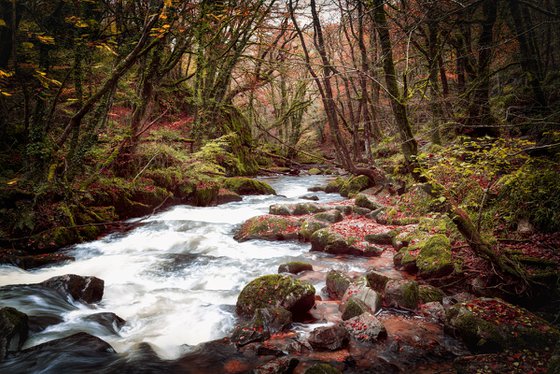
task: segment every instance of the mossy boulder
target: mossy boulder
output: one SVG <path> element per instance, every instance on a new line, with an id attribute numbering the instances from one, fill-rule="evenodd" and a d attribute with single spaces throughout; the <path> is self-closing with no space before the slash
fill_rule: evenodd
<path id="1" fill-rule="evenodd" d="M 300 237 L 305 240 L 310 240 L 313 233 L 319 230 L 327 227 L 328 225 L 327 223 L 318 221 L 313 219 L 307 219 L 301 224 L 299 232 Z"/>
<path id="2" fill-rule="evenodd" d="M 381 306 L 381 298 L 378 293 L 366 285 L 366 280 L 364 279 L 362 283 L 364 284 L 353 284 L 349 286 L 342 297 L 339 309 L 343 314 L 342 319 L 345 320 L 356 316 L 364 312 L 369 312 L 373 314 L 377 312 Z M 356 313 L 358 311 L 361 313 Z"/>
<path id="3" fill-rule="evenodd" d="M 393 261 L 396 268 L 402 269 L 410 273 L 415 273 L 417 270 L 416 261 L 418 254 L 419 250 L 416 248 L 404 247 L 399 250 L 393 257 Z"/>
<path id="4" fill-rule="evenodd" d="M 290 276 L 274 274 L 275 275 L 265 275 L 254 280 L 244 287 L 239 296 L 237 301 L 236 308 L 237 313 L 241 316 L 252 317 L 257 309 L 271 307 L 281 307 L 297 315 L 304 313 L 311 309 L 315 303 L 315 289 L 311 284 L 291 278 Z"/>
<path id="5" fill-rule="evenodd" d="M 347 238 L 327 227 L 316 231 L 312 234 L 310 239 L 312 246 L 310 251 L 320 251 L 337 255 L 350 255 L 367 257 L 380 256 L 384 249 L 371 245 L 366 242 L 361 242 L 358 238 L 350 237 Z"/>
<path id="6" fill-rule="evenodd" d="M 296 215 L 301 215 L 312 214 L 322 212 L 324 212 L 330 209 L 329 207 L 321 204 L 313 203 L 298 203 L 293 206 L 293 214 Z"/>
<path id="7" fill-rule="evenodd" d="M 241 195 L 276 195 L 276 192 L 268 183 L 254 179 L 245 177 L 234 177 L 225 179 L 223 183 L 223 187 L 228 189 Z"/>
<path id="8" fill-rule="evenodd" d="M 368 188 L 371 183 L 368 177 L 363 175 L 355 176 L 351 177 L 343 183 L 339 190 L 340 194 L 345 197 L 351 197 L 364 190 Z"/>
<path id="9" fill-rule="evenodd" d="M 9 352 L 20 351 L 24 343 L 28 336 L 29 331 L 28 322 L 28 316 L 25 314 L 11 307 L 0 308 L 0 362 L 4 359 Z"/>
<path id="10" fill-rule="evenodd" d="M 340 211 L 335 209 L 330 210 L 314 214 L 313 217 L 315 220 L 324 222 L 333 223 L 339 222 L 343 220 L 343 217 Z"/>
<path id="11" fill-rule="evenodd" d="M 352 208 L 352 212 L 355 214 L 363 216 L 368 216 L 371 212 L 371 210 L 367 208 L 357 207 L 358 206 L 353 206 Z"/>
<path id="12" fill-rule="evenodd" d="M 423 304 L 431 302 L 442 302 L 444 297 L 445 297 L 445 293 L 440 289 L 436 287 L 429 285 L 419 285 L 419 303 Z"/>
<path id="13" fill-rule="evenodd" d="M 274 204 L 269 207 L 269 214 L 287 216 L 289 216 L 293 214 L 293 208 L 291 205 L 283 204 Z"/>
<path id="14" fill-rule="evenodd" d="M 438 234 L 431 237 L 422 245 L 419 253 L 416 259 L 416 266 L 418 269 L 418 275 L 424 278 L 428 278 L 449 275 L 453 270 L 453 264 L 451 252 L 451 244 L 449 240 L 445 235 Z"/>
<path id="15" fill-rule="evenodd" d="M 341 188 L 347 180 L 341 177 L 337 177 L 337 178 L 333 180 L 328 183 L 324 190 L 327 193 L 339 193 Z"/>
<path id="16" fill-rule="evenodd" d="M 350 278 L 343 273 L 335 270 L 332 270 L 327 273 L 326 280 L 326 289 L 329 296 L 334 299 L 341 299 L 344 295 L 346 291 L 351 284 Z"/>
<path id="17" fill-rule="evenodd" d="M 366 273 L 365 277 L 366 277 L 368 287 L 369 287 L 377 292 L 383 293 L 385 289 L 386 285 L 390 278 L 383 274 L 379 272 L 372 269 L 369 269 Z"/>
<path id="18" fill-rule="evenodd" d="M 317 175 L 321 174 L 321 170 L 317 168 L 312 168 L 308 170 L 308 174 L 311 175 Z"/>
<path id="19" fill-rule="evenodd" d="M 560 331 L 544 320 L 524 309 L 510 304 L 500 299 L 494 298 L 477 298 L 452 306 L 447 313 L 446 327 L 460 337 L 470 350 L 477 353 L 499 352 L 508 349 L 512 350 L 553 348 L 560 337 Z"/>
<path id="20" fill-rule="evenodd" d="M 222 188 L 220 188 L 217 195 L 216 200 L 217 205 L 224 204 L 232 202 L 235 202 L 242 201 L 242 197 L 238 194 L 232 191 Z"/>
<path id="21" fill-rule="evenodd" d="M 369 242 L 374 244 L 387 245 L 391 245 L 398 232 L 394 230 L 389 230 L 384 232 L 372 234 L 368 234 L 365 236 L 365 240 Z"/>
<path id="22" fill-rule="evenodd" d="M 355 198 L 354 204 L 358 207 L 366 208 L 370 210 L 375 210 L 381 207 L 381 205 L 377 203 L 364 194 L 357 194 Z"/>
<path id="23" fill-rule="evenodd" d="M 199 182 L 196 186 L 191 199 L 192 204 L 196 206 L 210 206 L 217 205 L 218 201 L 218 196 L 220 188 L 217 183 L 209 182 Z"/>
<path id="24" fill-rule="evenodd" d="M 284 272 L 286 273 L 297 274 L 304 271 L 312 271 L 313 269 L 312 265 L 308 263 L 304 262 L 298 262 L 294 261 L 279 265 L 278 272 L 278 273 L 282 273 Z"/>
<path id="25" fill-rule="evenodd" d="M 411 309 L 417 309 L 419 298 L 419 288 L 417 282 L 412 280 L 389 280 L 386 285 L 384 295 L 384 303 L 389 306 L 398 308 Z"/>
<path id="26" fill-rule="evenodd" d="M 240 242 L 253 239 L 272 240 L 292 240 L 297 239 L 300 226 L 300 222 L 292 218 L 273 215 L 264 215 L 251 218 L 243 223 L 239 231 L 235 234 L 234 238 Z"/>

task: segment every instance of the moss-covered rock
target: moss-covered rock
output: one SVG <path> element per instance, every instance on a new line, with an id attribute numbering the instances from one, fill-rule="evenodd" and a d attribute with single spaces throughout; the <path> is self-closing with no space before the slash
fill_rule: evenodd
<path id="1" fill-rule="evenodd" d="M 416 259 L 416 264 L 419 276 L 426 278 L 448 275 L 453 271 L 453 264 L 451 252 L 451 244 L 449 240 L 445 235 L 438 234 L 431 237 L 422 245 L 419 253 Z"/>
<path id="2" fill-rule="evenodd" d="M 339 222 L 343 220 L 343 217 L 340 211 L 335 209 L 330 210 L 314 214 L 313 217 L 315 220 L 324 222 L 333 223 Z"/>
<path id="3" fill-rule="evenodd" d="M 339 193 L 341 188 L 347 180 L 341 177 L 337 177 L 337 178 L 333 180 L 328 183 L 324 190 L 327 193 Z"/>
<path id="4" fill-rule="evenodd" d="M 371 212 L 371 210 L 367 208 L 357 207 L 358 206 L 353 206 L 352 208 L 352 212 L 355 214 L 363 216 L 368 216 Z"/>
<path id="5" fill-rule="evenodd" d="M 243 346 L 253 342 L 261 342 L 269 338 L 274 333 L 281 331 L 292 323 L 292 313 L 281 307 L 270 307 L 266 308 L 257 309 L 250 321 L 237 326 L 232 333 L 231 340 L 233 342 L 238 346 Z"/>
<path id="6" fill-rule="evenodd" d="M 24 343 L 28 336 L 29 331 L 28 322 L 28 316 L 25 314 L 11 307 L 0 308 L 0 362 L 4 359 L 9 352 L 20 351 Z"/>
<path id="7" fill-rule="evenodd" d="M 294 205 L 293 206 L 293 214 L 296 215 L 314 214 L 315 213 L 324 212 L 330 209 L 329 207 L 321 204 L 313 203 L 298 203 Z"/>
<path id="8" fill-rule="evenodd" d="M 399 250 L 393 257 L 393 261 L 396 268 L 401 268 L 410 273 L 414 273 L 417 271 L 416 262 L 419 250 L 414 248 L 404 247 Z"/>
<path id="9" fill-rule="evenodd" d="M 310 240 L 313 233 L 328 226 L 328 224 L 324 222 L 317 221 L 313 219 L 306 219 L 301 225 L 299 232 L 300 237 L 305 240 Z"/>
<path id="10" fill-rule="evenodd" d="M 220 188 L 217 183 L 209 182 L 199 182 L 196 187 L 191 200 L 192 204 L 196 206 L 210 206 L 217 205 L 218 200 L 218 196 Z"/>
<path id="11" fill-rule="evenodd" d="M 294 261 L 293 262 L 289 262 L 284 264 L 279 265 L 278 272 L 278 273 L 282 273 L 284 272 L 288 273 L 297 274 L 304 271 L 312 271 L 313 269 L 312 265 L 308 263 L 304 262 L 300 262 Z"/>
<path id="12" fill-rule="evenodd" d="M 507 349 L 515 350 L 526 349 L 538 349 L 545 348 L 552 349 L 560 337 L 560 332 L 547 322 L 524 309 L 507 303 L 500 299 L 484 298 L 478 298 L 454 305 L 448 310 L 446 326 L 457 334 L 473 352 L 498 352 Z"/>
<path id="13" fill-rule="evenodd" d="M 308 170 L 308 174 L 311 175 L 317 175 L 321 174 L 321 170 L 317 168 L 312 168 Z"/>
<path id="14" fill-rule="evenodd" d="M 390 278 L 383 274 L 379 272 L 372 269 L 369 269 L 366 273 L 365 277 L 366 277 L 368 287 L 378 292 L 384 292 L 386 285 Z"/>
<path id="15" fill-rule="evenodd" d="M 341 317 L 343 321 L 356 317 L 362 314 L 367 312 L 371 312 L 370 308 L 361 300 L 353 296 L 351 296 L 344 305 L 342 312 L 342 316 Z"/>
<path id="16" fill-rule="evenodd" d="M 292 240 L 297 239 L 300 226 L 301 225 L 299 221 L 292 218 L 272 215 L 265 215 L 251 218 L 243 223 L 239 231 L 235 234 L 234 239 L 240 241 L 244 241 L 253 239 L 272 240 Z"/>
<path id="17" fill-rule="evenodd" d="M 391 230 L 383 232 L 374 234 L 368 234 L 365 236 L 365 240 L 371 243 L 376 244 L 387 245 L 391 245 L 394 239 L 398 233 L 396 230 Z"/>
<path id="18" fill-rule="evenodd" d="M 340 188 L 339 192 L 342 196 L 347 197 L 351 197 L 364 190 L 368 188 L 371 183 L 368 177 L 363 175 L 358 176 L 354 176 L 345 181 Z"/>
<path id="19" fill-rule="evenodd" d="M 357 195 L 356 195 L 354 203 L 358 207 L 366 208 L 370 210 L 375 210 L 381 207 L 381 205 L 377 203 L 364 194 L 359 194 Z"/>
<path id="20" fill-rule="evenodd" d="M 257 309 L 271 307 L 281 307 L 295 314 L 302 314 L 312 308 L 315 303 L 315 289 L 311 284 L 291 278 L 290 276 L 274 274 L 276 275 L 265 275 L 254 280 L 244 287 L 239 296 L 237 301 L 236 308 L 237 313 L 241 316 L 252 317 Z"/>
<path id="21" fill-rule="evenodd" d="M 289 216 L 293 214 L 293 208 L 291 205 L 283 204 L 274 204 L 269 207 L 269 214 L 287 216 Z"/>
<path id="22" fill-rule="evenodd" d="M 310 239 L 312 246 L 310 251 L 320 251 L 337 255 L 350 255 L 367 257 L 380 256 L 384 249 L 371 245 L 366 242 L 360 242 L 358 238 L 350 237 L 346 238 L 327 227 L 316 231 L 312 234 Z"/>
<path id="23" fill-rule="evenodd" d="M 276 195 L 275 191 L 270 185 L 265 182 L 250 178 L 242 177 L 232 177 L 224 180 L 223 185 L 226 188 L 241 195 Z"/>
<path id="24" fill-rule="evenodd" d="M 326 289 L 329 296 L 334 299 L 341 299 L 344 295 L 346 291 L 351 284 L 350 278 L 343 273 L 335 270 L 332 270 L 327 273 L 326 280 Z"/>
<path id="25" fill-rule="evenodd" d="M 445 293 L 440 289 L 436 287 L 428 285 L 419 285 L 419 303 L 423 304 L 431 302 L 442 302 L 444 297 L 445 297 Z"/>
<path id="26" fill-rule="evenodd" d="M 412 280 L 389 280 L 386 285 L 384 295 L 384 303 L 389 306 L 408 309 L 417 309 L 419 298 L 419 288 L 417 282 Z"/>
<path id="27" fill-rule="evenodd" d="M 227 203 L 234 202 L 242 201 L 242 197 L 238 194 L 232 191 L 223 188 L 219 188 L 216 200 L 218 205 Z"/>

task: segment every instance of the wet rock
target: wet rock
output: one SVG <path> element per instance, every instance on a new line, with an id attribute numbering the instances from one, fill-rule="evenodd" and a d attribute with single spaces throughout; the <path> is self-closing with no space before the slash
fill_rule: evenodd
<path id="1" fill-rule="evenodd" d="M 346 291 L 341 301 L 340 310 L 342 313 L 342 319 L 345 320 L 355 317 L 364 312 L 368 312 L 373 314 L 378 311 L 381 305 L 381 298 L 377 292 L 364 285 L 351 285 Z"/>
<path id="2" fill-rule="evenodd" d="M 420 305 L 420 312 L 424 315 L 433 319 L 434 320 L 442 322 L 445 321 L 446 315 L 445 310 L 443 306 L 440 302 L 435 301 L 433 302 L 428 302 Z"/>
<path id="3" fill-rule="evenodd" d="M 169 361 L 161 359 L 154 350 L 151 345 L 145 342 L 143 342 L 136 345 L 131 349 L 124 353 L 121 353 L 119 359 L 103 371 L 109 373 L 169 373 L 174 371 L 172 363 Z"/>
<path id="4" fill-rule="evenodd" d="M 47 372 L 52 373 L 74 373 L 97 372 L 99 368 L 108 366 L 116 360 L 118 356 L 113 348 L 107 343 L 101 339 L 86 333 L 81 332 L 70 336 L 46 342 L 24 350 L 10 357 L 0 364 L 0 372 L 15 373 Z"/>
<path id="5" fill-rule="evenodd" d="M 274 204 L 269 207 L 269 214 L 277 215 L 288 216 L 293 214 L 293 210 L 291 206 L 286 204 Z"/>
<path id="6" fill-rule="evenodd" d="M 347 197 L 351 197 L 364 190 L 368 188 L 371 183 L 368 177 L 363 175 L 358 176 L 352 176 L 341 185 L 339 191 L 338 191 L 342 196 Z"/>
<path id="7" fill-rule="evenodd" d="M 313 186 L 307 189 L 310 192 L 316 192 L 325 191 L 325 186 Z"/>
<path id="8" fill-rule="evenodd" d="M 331 365 L 326 363 L 316 363 L 304 371 L 304 374 L 341 374 L 342 372 Z"/>
<path id="9" fill-rule="evenodd" d="M 316 350 L 325 350 L 334 351 L 343 348 L 348 344 L 349 338 L 349 334 L 345 328 L 338 325 L 331 326 L 320 327 L 312 331 L 309 337 L 308 341 L 312 347 Z"/>
<path id="10" fill-rule="evenodd" d="M 250 178 L 242 177 L 234 177 L 230 178 L 226 178 L 223 183 L 224 187 L 238 194 L 243 195 L 276 195 L 275 191 L 270 185 L 265 182 Z"/>
<path id="11" fill-rule="evenodd" d="M 368 270 L 365 276 L 367 281 L 367 285 L 374 290 L 381 293 L 385 291 L 385 289 L 387 282 L 391 279 L 382 273 L 376 271 L 372 269 L 371 269 L 369 270 Z"/>
<path id="12" fill-rule="evenodd" d="M 85 316 L 84 319 L 86 321 L 91 321 L 97 323 L 102 326 L 106 328 L 109 332 L 117 333 L 126 323 L 126 321 L 114 313 L 110 312 L 101 312 Z"/>
<path id="13" fill-rule="evenodd" d="M 291 262 L 279 265 L 278 272 L 279 273 L 288 273 L 297 274 L 304 271 L 312 271 L 313 269 L 312 265 L 308 263 L 304 262 Z"/>
<path id="14" fill-rule="evenodd" d="M 311 284 L 297 280 L 285 275 L 265 275 L 254 280 L 244 287 L 238 298 L 236 306 L 236 310 L 239 315 L 248 317 L 252 317 L 257 309 L 271 307 L 282 307 L 295 314 L 299 314 L 304 313 L 313 307 L 315 303 L 315 289 Z"/>
<path id="15" fill-rule="evenodd" d="M 324 222 L 333 223 L 339 222 L 343 220 L 343 216 L 342 216 L 341 212 L 335 209 L 334 209 L 323 212 L 312 215 L 315 220 Z"/>
<path id="16" fill-rule="evenodd" d="M 227 203 L 234 202 L 242 201 L 242 197 L 238 194 L 234 192 L 227 189 L 220 188 L 218 191 L 217 198 L 217 203 L 218 205 Z"/>
<path id="17" fill-rule="evenodd" d="M 42 315 L 38 316 L 29 316 L 29 322 L 28 320 L 29 328 L 29 332 L 36 333 L 42 331 L 51 325 L 55 325 L 63 322 L 64 320 L 63 318 L 57 315 Z"/>
<path id="18" fill-rule="evenodd" d="M 313 201 L 319 201 L 319 197 L 315 195 L 303 195 L 305 196 L 301 196 L 300 199 L 303 199 Z"/>
<path id="19" fill-rule="evenodd" d="M 355 200 L 354 202 L 357 207 L 367 208 L 371 211 L 381 208 L 381 205 L 370 199 L 367 195 L 363 194 L 360 194 L 356 195 Z"/>
<path id="20" fill-rule="evenodd" d="M 298 203 L 294 205 L 293 206 L 293 214 L 295 215 L 299 215 L 312 214 L 326 211 L 330 209 L 330 207 L 325 205 L 314 203 Z"/>
<path id="21" fill-rule="evenodd" d="M 297 220 L 287 217 L 281 217 L 274 215 L 265 215 L 251 218 L 243 223 L 239 231 L 235 234 L 234 239 L 240 241 L 240 242 L 253 239 L 272 240 L 293 240 L 298 238 L 298 233 L 300 224 Z"/>
<path id="22" fill-rule="evenodd" d="M 390 245 L 393 243 L 393 239 L 397 236 L 397 231 L 393 230 L 383 232 L 374 234 L 369 234 L 365 236 L 365 240 L 371 243 L 376 244 L 386 245 Z"/>
<path id="23" fill-rule="evenodd" d="M 0 362 L 4 359 L 9 352 L 15 352 L 20 350 L 28 336 L 29 331 L 28 322 L 28 316 L 25 314 L 11 307 L 5 307 L 0 309 Z"/>
<path id="24" fill-rule="evenodd" d="M 0 263 L 5 263 L 14 265 L 19 267 L 23 269 L 31 269 L 41 267 L 47 265 L 71 261 L 73 261 L 74 257 L 59 253 L 49 253 L 37 255 L 23 255 L 8 253 L 0 253 Z"/>
<path id="25" fill-rule="evenodd" d="M 345 182 L 346 181 L 345 179 L 341 177 L 337 177 L 337 178 L 329 182 L 325 187 L 324 191 L 327 193 L 339 193 L 342 186 Z"/>
<path id="26" fill-rule="evenodd" d="M 39 284 L 41 285 L 56 290 L 64 295 L 70 296 L 73 300 L 88 303 L 95 303 L 101 301 L 104 290 L 104 281 L 96 277 L 86 276 L 87 277 L 71 274 L 60 276 L 51 278 Z"/>
<path id="27" fill-rule="evenodd" d="M 327 223 L 318 221 L 313 219 L 306 219 L 301 225 L 299 232 L 300 237 L 306 240 L 310 240 L 310 239 L 314 232 L 327 227 L 328 225 Z"/>
<path id="28" fill-rule="evenodd" d="M 479 353 L 486 353 L 499 352 L 506 349 L 517 350 L 528 348 L 535 349 L 553 347 L 560 337 L 560 332 L 550 324 L 524 309 L 507 303 L 497 298 L 478 298 L 462 303 L 456 304 L 448 310 L 447 315 L 446 327 L 460 337 L 471 351 Z"/>
<path id="29" fill-rule="evenodd" d="M 338 205 L 333 208 L 339 211 L 344 215 L 348 215 L 352 213 L 353 209 L 352 211 L 353 206 L 349 205 Z"/>
<path id="30" fill-rule="evenodd" d="M 311 175 L 317 175 L 321 174 L 321 170 L 317 168 L 312 168 L 308 170 L 308 174 Z"/>
<path id="31" fill-rule="evenodd" d="M 326 286 L 327 292 L 330 297 L 334 299 L 341 299 L 348 288 L 351 284 L 350 278 L 343 273 L 335 270 L 332 270 L 327 273 L 326 280 Z"/>
<path id="32" fill-rule="evenodd" d="M 416 309 L 419 298 L 419 290 L 417 282 L 410 280 L 389 280 L 386 285 L 384 295 L 384 302 L 389 306 L 407 309 Z"/>
<path id="33" fill-rule="evenodd" d="M 257 368 L 252 372 L 255 374 L 287 374 L 292 373 L 299 363 L 298 359 L 291 357 L 282 357 L 277 359 L 272 360 L 265 364 Z"/>
<path id="34" fill-rule="evenodd" d="M 431 302 L 437 302 L 442 303 L 445 295 L 439 288 L 429 285 L 419 285 L 419 302 L 423 304 Z"/>
<path id="35" fill-rule="evenodd" d="M 387 332 L 382 322 L 373 315 L 369 313 L 365 313 L 350 319 L 342 323 L 344 327 L 354 339 L 364 342 L 374 342 L 380 339 L 387 337 Z"/>
<path id="36" fill-rule="evenodd" d="M 342 315 L 341 317 L 343 321 L 345 321 L 358 316 L 362 314 L 371 312 L 371 309 L 361 300 L 355 297 L 351 296 L 342 307 Z"/>
<path id="37" fill-rule="evenodd" d="M 451 251 L 451 244 L 448 238 L 443 235 L 439 234 L 431 237 L 423 244 L 416 260 L 416 265 L 418 269 L 418 275 L 424 278 L 427 278 L 443 276 L 450 274 L 453 270 L 453 265 Z"/>
<path id="38" fill-rule="evenodd" d="M 312 245 L 311 251 L 320 251 L 337 255 L 350 255 L 368 257 L 380 256 L 384 249 L 374 246 L 373 246 L 366 242 L 361 242 L 352 237 L 346 238 L 329 228 L 325 228 L 315 231 L 312 235 L 310 241 Z"/>

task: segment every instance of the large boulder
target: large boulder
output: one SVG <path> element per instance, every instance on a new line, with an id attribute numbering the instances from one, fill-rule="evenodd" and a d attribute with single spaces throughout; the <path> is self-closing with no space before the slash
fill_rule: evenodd
<path id="1" fill-rule="evenodd" d="M 429 238 L 422 246 L 416 260 L 416 266 L 418 269 L 418 275 L 424 278 L 428 278 L 449 275 L 453 270 L 453 264 L 451 252 L 451 244 L 448 238 L 440 233 Z"/>
<path id="2" fill-rule="evenodd" d="M 235 234 L 234 238 L 240 242 L 253 239 L 272 240 L 293 240 L 297 239 L 300 225 L 300 222 L 290 217 L 282 217 L 274 215 L 264 215 L 251 218 L 243 223 L 239 231 Z"/>
<path id="3" fill-rule="evenodd" d="M 369 234 L 365 236 L 365 240 L 371 243 L 376 244 L 387 245 L 391 245 L 398 232 L 394 230 L 389 230 L 382 232 L 373 234 Z"/>
<path id="4" fill-rule="evenodd" d="M 81 301 L 87 303 L 95 303 L 102 300 L 104 289 L 104 281 L 96 277 L 88 276 L 82 276 L 70 274 L 51 278 L 41 283 L 42 286 L 56 290 L 60 293 L 76 301 Z"/>
<path id="5" fill-rule="evenodd" d="M 332 209 L 327 205 L 315 203 L 307 202 L 306 203 L 286 204 L 274 204 L 269 207 L 269 213 L 276 215 L 302 215 L 313 214 L 323 212 Z"/>
<path id="6" fill-rule="evenodd" d="M 315 289 L 311 284 L 291 278 L 290 276 L 274 274 L 276 275 L 265 275 L 254 280 L 244 287 L 238 298 L 236 306 L 236 310 L 239 315 L 247 317 L 252 317 L 257 309 L 271 307 L 281 307 L 295 314 L 302 314 L 312 308 L 315 303 Z"/>
<path id="7" fill-rule="evenodd" d="M 343 217 L 340 211 L 336 209 L 332 209 L 330 210 L 314 214 L 313 217 L 315 220 L 330 223 L 334 223 L 339 222 L 343 220 Z"/>
<path id="8" fill-rule="evenodd" d="M 359 341 L 366 342 L 374 342 L 380 339 L 387 337 L 387 332 L 382 322 L 373 315 L 369 313 L 364 313 L 360 315 L 343 322 L 343 325 L 353 338 Z"/>
<path id="9" fill-rule="evenodd" d="M 386 284 L 391 279 L 384 274 L 373 269 L 368 269 L 365 276 L 366 277 L 367 285 L 375 291 L 383 293 L 385 290 Z"/>
<path id="10" fill-rule="evenodd" d="M 345 328 L 341 326 L 337 325 L 330 326 L 320 327 L 312 331 L 310 334 L 308 341 L 312 347 L 316 350 L 328 350 L 332 351 L 337 350 L 343 348 L 348 344 L 349 338 L 349 334 Z"/>
<path id="11" fill-rule="evenodd" d="M 0 309 L 0 362 L 4 359 L 9 352 L 19 351 L 23 345 L 28 336 L 29 331 L 28 322 L 28 316 L 25 314 L 11 307 L 5 307 Z"/>
<path id="12" fill-rule="evenodd" d="M 386 285 L 384 295 L 384 300 L 385 304 L 392 307 L 408 309 L 417 309 L 419 298 L 419 288 L 417 282 L 412 280 L 389 280 Z"/>
<path id="13" fill-rule="evenodd" d="M 242 197 L 237 193 L 229 190 L 228 189 L 220 188 L 218 191 L 217 197 L 216 197 L 218 205 L 223 204 L 234 202 L 242 201 Z"/>
<path id="14" fill-rule="evenodd" d="M 368 197 L 367 195 L 363 194 L 359 194 L 357 195 L 356 195 L 354 203 L 358 207 L 366 208 L 370 210 L 375 210 L 382 207 L 380 205 Z"/>
<path id="15" fill-rule="evenodd" d="M 326 280 L 326 289 L 329 296 L 334 299 L 341 299 L 344 295 L 346 291 L 351 284 L 350 278 L 343 273 L 335 270 L 332 270 L 327 273 Z"/>
<path id="16" fill-rule="evenodd" d="M 230 190 L 238 194 L 243 195 L 276 195 L 276 191 L 268 184 L 265 182 L 250 178 L 242 177 L 232 177 L 224 180 L 223 185 L 225 188 Z"/>
<path id="17" fill-rule="evenodd" d="M 479 298 L 457 304 L 448 309 L 446 327 L 460 337 L 471 351 L 478 353 L 498 352 L 507 349 L 514 350 L 547 348 L 552 349 L 560 337 L 560 332 L 547 322 L 524 309 L 510 304 L 496 298 Z"/>

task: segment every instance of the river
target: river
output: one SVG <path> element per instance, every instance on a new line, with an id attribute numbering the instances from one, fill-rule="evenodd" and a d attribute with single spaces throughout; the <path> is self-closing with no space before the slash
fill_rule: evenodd
<path id="1" fill-rule="evenodd" d="M 294 242 L 271 242 L 256 240 L 240 243 L 232 239 L 236 228 L 248 218 L 266 213 L 271 204 L 301 202 L 300 196 L 310 194 L 306 189 L 314 185 L 325 184 L 328 178 L 323 176 L 265 178 L 277 190 L 278 196 L 245 196 L 242 201 L 211 207 L 176 206 L 158 214 L 140 219 L 141 225 L 130 232 L 111 234 L 97 241 L 80 244 L 66 250 L 76 261 L 28 271 L 11 266 L 0 266 L 0 285 L 38 283 L 56 275 L 73 274 L 98 277 L 105 281 L 105 292 L 102 302 L 93 306 L 58 300 L 54 294 L 38 294 L 17 288 L 0 296 L 3 306 L 12 306 L 29 315 L 59 315 L 63 321 L 29 337 L 24 348 L 82 331 L 97 336 L 111 344 L 117 352 L 125 352 L 141 342 L 149 343 L 162 358 L 171 359 L 177 358 L 198 343 L 221 338 L 229 334 L 236 323 L 235 307 L 236 299 L 243 286 L 258 276 L 277 272 L 278 265 L 284 262 L 298 260 L 308 261 L 320 270 L 333 268 L 352 271 L 353 262 L 340 262 L 328 255 L 309 251 L 309 244 Z M 87 319 L 88 315 L 101 312 L 114 312 L 128 322 L 116 332 Z M 343 200 L 340 195 L 316 192 L 320 202 Z M 314 281 L 318 293 L 325 284 Z M 364 260 L 356 259 L 355 264 Z"/>

